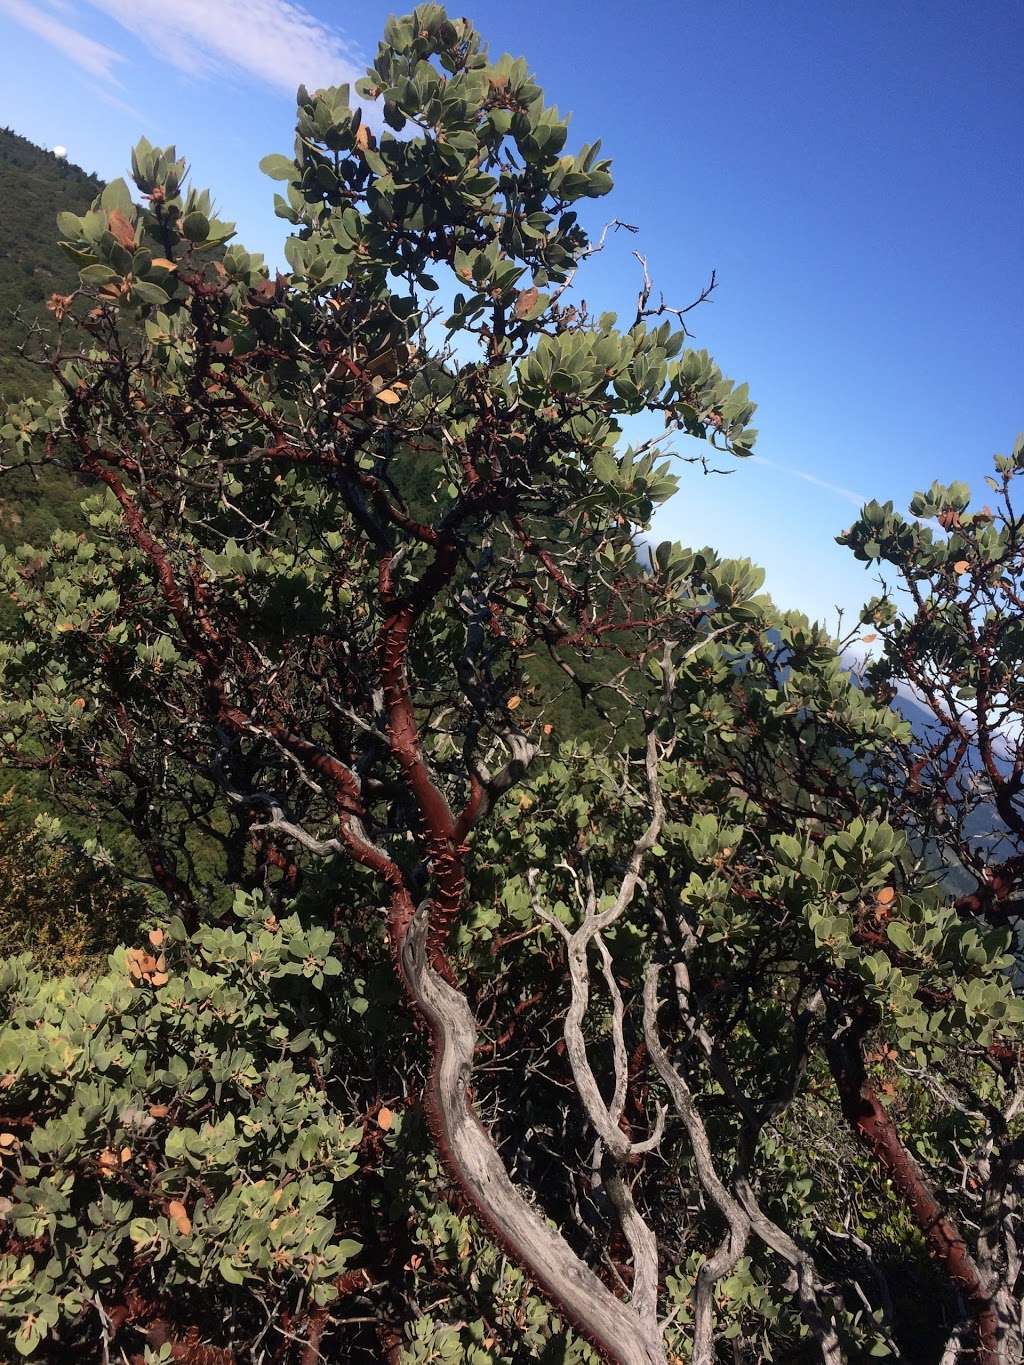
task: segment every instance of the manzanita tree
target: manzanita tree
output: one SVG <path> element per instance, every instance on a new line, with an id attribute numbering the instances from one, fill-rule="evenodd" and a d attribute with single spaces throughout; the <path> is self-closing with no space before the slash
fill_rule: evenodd
<path id="1" fill-rule="evenodd" d="M 965 927 L 964 947 L 975 956 L 1000 935 L 1015 951 L 1015 977 L 1018 982 L 1024 863 L 1024 746 L 1021 733 L 1024 693 L 1021 608 L 1024 604 L 1024 523 L 1015 505 L 1015 484 L 1024 466 L 1024 436 L 1018 436 L 1010 455 L 996 455 L 994 476 L 986 477 L 995 505 L 970 511 L 970 490 L 963 482 L 915 493 L 908 521 L 887 504 L 871 502 L 840 539 L 861 559 L 882 567 L 881 593 L 868 602 L 862 616 L 882 650 L 866 671 L 865 682 L 881 700 L 901 693 L 920 709 L 919 736 L 903 754 L 897 783 L 923 861 L 944 869 L 944 882 L 959 891 L 950 909 Z M 963 1205 L 963 1217 L 979 1227 L 975 1258 L 950 1241 L 948 1258 L 977 1316 L 980 1358 L 1001 1359 L 1022 1353 L 1021 1199 L 1024 1194 L 1024 1150 L 1019 1119 L 1024 1103 L 1024 1059 L 1017 1041 L 982 1035 L 971 1049 L 976 1064 L 965 1071 L 962 1056 L 933 1055 L 926 1066 L 917 1058 L 917 1079 L 957 1115 L 960 1142 L 947 1152 L 946 1209 Z M 931 950 L 921 931 L 898 937 L 890 925 L 889 938 L 919 958 Z M 971 1011 L 987 1005 L 984 986 L 978 983 L 953 987 Z M 929 1194 L 910 1168 L 904 1173 L 908 1194 L 923 1208 Z M 853 1118 L 870 1142 L 881 1143 L 863 1107 Z M 935 998 L 949 1002 L 951 982 Z M 932 1226 L 943 1225 L 936 1203 Z"/>
<path id="2" fill-rule="evenodd" d="M 904 780 L 910 728 L 847 674 L 828 634 L 758 595 L 763 576 L 749 564 L 664 544 L 642 565 L 637 540 L 677 483 L 665 452 L 676 434 L 732 456 L 750 452 L 752 407 L 644 280 L 628 319 L 591 315 L 576 289 L 577 272 L 617 227 L 589 236 L 577 208 L 612 185 L 597 145 L 566 154 L 567 126 L 517 60 L 491 61 L 471 25 L 428 4 L 390 25 L 355 107 L 346 88 L 299 93 L 295 154 L 265 159 L 290 235 L 284 276 L 240 248 L 172 149 L 135 148 L 133 185 L 110 184 L 88 214 L 59 221 L 83 287 L 53 300 L 52 401 L 11 406 L 2 429 L 12 465 L 57 464 L 90 487 L 87 528 L 5 556 L 4 583 L 19 611 L 3 642 L 3 745 L 9 761 L 45 773 L 64 808 L 103 825 L 87 855 L 129 847 L 153 916 L 88 992 L 41 979 L 19 958 L 0 977 L 11 1020 L 0 1036 L 5 1249 L 0 1304 L 24 1353 L 46 1342 L 207 1362 L 271 1357 L 508 1360 L 713 1361 L 721 1353 L 836 1360 L 899 1351 L 904 1326 L 873 1260 L 859 1210 L 871 1204 L 938 1259 L 952 1348 L 1007 1365 L 1019 1343 L 1008 1278 L 994 1284 L 869 1084 L 870 1056 L 911 1062 L 905 1086 L 923 1085 L 937 1055 L 1018 1054 L 1008 938 L 945 905 L 922 847 L 895 825 L 921 806 Z M 852 1145 L 842 1151 L 840 1193 L 820 1181 L 827 1155 L 805 1155 L 806 1133 L 843 1132 L 865 1134 L 888 1189 Z M 599 719 L 590 744 L 564 733 L 568 703 Z M 653 414 L 659 435 L 624 449 L 624 418 Z"/>

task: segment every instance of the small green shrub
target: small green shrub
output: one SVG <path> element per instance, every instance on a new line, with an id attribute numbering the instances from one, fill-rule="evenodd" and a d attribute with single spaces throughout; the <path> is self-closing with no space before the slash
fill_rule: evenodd
<path id="1" fill-rule="evenodd" d="M 0 963 L 0 1090 L 8 1121 L 0 1123 L 0 1321 L 18 1353 L 101 1336 L 126 1316 L 141 1333 L 157 1318 L 193 1325 L 199 1317 L 220 1316 L 222 1341 L 266 1322 L 266 1312 L 327 1304 L 338 1295 L 337 1282 L 361 1250 L 339 1213 L 339 1192 L 355 1173 L 362 1128 L 327 1095 L 322 1078 L 333 1041 L 323 985 L 341 966 L 330 952 L 333 935 L 290 916 L 278 922 L 253 898 L 238 898 L 238 928 L 207 927 L 188 941 L 179 922 L 152 932 L 148 950 L 117 949 L 87 991 L 72 977 L 48 979 L 25 956 Z"/>

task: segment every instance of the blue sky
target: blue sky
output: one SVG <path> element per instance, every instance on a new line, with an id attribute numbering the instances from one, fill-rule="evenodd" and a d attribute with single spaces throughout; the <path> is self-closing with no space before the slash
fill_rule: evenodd
<path id="1" fill-rule="evenodd" d="M 593 226 L 615 215 L 641 227 L 636 239 L 621 234 L 581 278 L 582 292 L 594 306 L 628 311 L 639 280 L 632 248 L 648 255 L 656 284 L 673 304 L 690 301 L 714 267 L 720 280 L 715 299 L 691 318 L 698 339 L 758 400 L 759 456 L 723 479 L 684 469 L 682 490 L 656 526 L 659 533 L 765 564 L 776 601 L 833 622 L 836 603 L 853 612 L 872 588 L 864 569 L 832 542 L 865 496 L 902 504 L 933 479 L 967 478 L 979 491 L 994 452 L 1007 449 L 1024 422 L 1022 193 L 1024 23 L 1018 0 L 761 0 L 636 0 L 627 6 L 596 0 L 462 0 L 494 50 L 526 55 L 551 100 L 572 113 L 575 141 L 603 138 L 617 181 L 613 196 L 591 207 Z M 136 137 L 177 144 L 248 244 L 279 260 L 283 226 L 270 209 L 273 187 L 256 170 L 263 153 L 291 148 L 292 89 L 359 75 L 391 7 L 335 0 L 0 0 L 0 121 L 106 177 L 123 173 Z"/>

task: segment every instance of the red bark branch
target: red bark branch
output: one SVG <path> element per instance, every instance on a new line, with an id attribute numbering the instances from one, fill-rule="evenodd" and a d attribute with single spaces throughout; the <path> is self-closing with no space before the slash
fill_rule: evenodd
<path id="1" fill-rule="evenodd" d="M 952 1287 L 964 1297 L 973 1320 L 977 1341 L 977 1365 L 1005 1365 L 1000 1347 L 1002 1333 L 996 1303 L 955 1222 L 941 1208 L 916 1160 L 904 1145 L 894 1121 L 877 1096 L 867 1077 L 860 1042 L 865 1023 L 859 1019 L 831 1041 L 828 1048 L 829 1063 L 839 1094 L 843 1114 L 853 1130 L 891 1180 L 925 1240 L 930 1255 L 942 1267 Z"/>

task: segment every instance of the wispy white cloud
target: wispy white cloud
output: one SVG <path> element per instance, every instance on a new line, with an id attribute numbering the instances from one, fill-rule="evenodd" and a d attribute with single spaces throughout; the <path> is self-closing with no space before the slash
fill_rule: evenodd
<path id="1" fill-rule="evenodd" d="M 752 461 L 777 471 L 790 475 L 829 492 L 851 503 L 859 509 L 869 500 L 865 495 L 823 479 L 810 473 L 774 461 L 760 455 L 750 457 Z"/>
<path id="2" fill-rule="evenodd" d="M 100 101 L 121 112 L 129 115 L 140 126 L 144 124 L 147 116 L 137 106 L 122 98 L 108 86 L 104 86 L 94 82 L 89 87 L 93 95 Z"/>
<path id="3" fill-rule="evenodd" d="M 365 71 L 356 51 L 338 31 L 321 23 L 311 12 L 290 0 L 89 0 L 93 7 L 118 22 L 162 59 L 197 78 L 240 73 L 292 95 L 300 82 L 312 89 L 357 79 Z"/>
<path id="4" fill-rule="evenodd" d="M 245 76 L 292 95 L 300 82 L 312 89 L 357 80 L 364 72 L 364 64 L 355 48 L 336 30 L 326 25 L 294 0 L 87 0 L 93 9 L 114 20 L 150 49 L 155 56 L 193 77 Z M 124 54 L 88 35 L 88 16 L 70 0 L 46 0 L 55 13 L 44 10 L 37 0 L 0 0 L 0 11 L 27 28 L 90 74 L 116 85 L 115 68 L 127 60 Z M 76 17 L 77 27 L 57 16 Z"/>
<path id="5" fill-rule="evenodd" d="M 88 36 L 53 15 L 44 12 L 29 0 L 0 0 L 0 11 L 45 41 L 91 75 L 105 81 L 115 81 L 114 71 L 117 65 L 125 60 L 123 54 Z"/>

